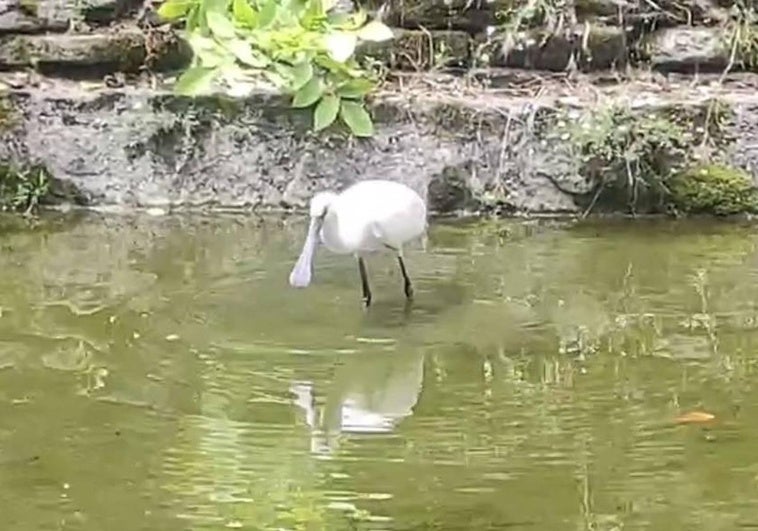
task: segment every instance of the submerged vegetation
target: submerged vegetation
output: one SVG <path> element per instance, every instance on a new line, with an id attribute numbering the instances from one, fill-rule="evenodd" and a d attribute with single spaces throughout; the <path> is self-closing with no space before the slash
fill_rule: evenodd
<path id="1" fill-rule="evenodd" d="M 365 106 L 365 97 L 374 87 L 377 81 L 369 71 L 361 67 L 355 56 L 356 47 L 363 41 L 380 42 L 393 38 L 391 30 L 378 20 L 369 21 L 365 11 L 348 14 L 336 9 L 336 0 L 168 0 L 160 6 L 159 13 L 164 19 L 185 22 L 185 37 L 193 52 L 192 66 L 178 79 L 175 89 L 179 94 L 196 95 L 208 92 L 215 82 L 222 82 L 231 94 L 240 95 L 247 93 L 263 80 L 292 96 L 292 107 L 313 109 L 313 130 L 323 130 L 339 119 L 355 136 L 371 136 L 374 131 L 372 119 Z"/>

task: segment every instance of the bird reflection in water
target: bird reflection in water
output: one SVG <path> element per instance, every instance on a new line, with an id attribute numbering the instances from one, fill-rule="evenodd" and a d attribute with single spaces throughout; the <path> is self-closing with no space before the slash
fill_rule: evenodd
<path id="1" fill-rule="evenodd" d="M 339 366 L 323 403 L 319 405 L 312 382 L 296 382 L 289 388 L 295 396 L 294 403 L 302 409 L 311 435 L 311 452 L 327 456 L 337 451 L 341 434 L 391 433 L 402 420 L 412 415 L 422 390 L 424 357 L 421 351 L 402 351 L 372 352 L 368 354 L 357 354 L 349 356 L 345 363 Z"/>

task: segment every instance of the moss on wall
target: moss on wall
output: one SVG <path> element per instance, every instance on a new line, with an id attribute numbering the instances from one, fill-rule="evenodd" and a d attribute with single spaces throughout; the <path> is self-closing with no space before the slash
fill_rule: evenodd
<path id="1" fill-rule="evenodd" d="M 724 165 L 714 164 L 709 164 L 690 167 L 672 177 L 668 183 L 671 194 L 671 198 L 676 207 L 683 212 L 697 214 L 712 214 L 722 216 L 758 212 L 758 191 L 747 173 L 740 169 Z"/>
<path id="2" fill-rule="evenodd" d="M 0 95 L 0 134 L 13 128 L 18 123 L 18 117 L 9 98 Z"/>

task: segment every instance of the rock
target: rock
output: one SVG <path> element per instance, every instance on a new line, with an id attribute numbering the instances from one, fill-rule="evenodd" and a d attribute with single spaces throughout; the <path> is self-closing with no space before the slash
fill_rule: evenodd
<path id="1" fill-rule="evenodd" d="M 124 27 L 114 31 L 106 31 L 84 34 L 18 35 L 0 38 L 0 69 L 15 69 L 36 65 L 42 72 L 65 70 L 70 74 L 78 68 L 87 68 L 94 67 L 103 72 L 123 71 L 128 72 L 136 72 L 148 57 L 148 50 L 146 46 L 146 35 L 137 27 Z M 170 63 L 174 66 L 186 63 L 189 58 L 189 52 L 185 45 L 176 40 L 151 51 L 159 56 L 154 60 L 161 65 Z"/>
<path id="2" fill-rule="evenodd" d="M 485 90 L 464 95 L 459 90 L 439 88 L 426 92 L 414 87 L 373 95 L 371 107 L 377 133 L 370 139 L 349 138 L 339 124 L 317 134 L 311 131 L 311 113 L 291 108 L 288 99 L 262 92 L 237 100 L 209 96 L 193 100 L 137 87 L 85 91 L 72 84 L 60 84 L 55 88 L 12 90 L 3 95 L 5 115 L 0 133 L 0 162 L 43 165 L 57 180 L 61 195 L 96 207 L 170 207 L 205 204 L 225 207 L 306 208 L 312 193 L 322 189 L 340 189 L 357 180 L 379 177 L 404 182 L 421 193 L 433 209 L 444 213 L 461 209 L 541 213 L 577 212 L 592 201 L 594 186 L 580 175 L 577 155 L 555 130 L 553 104 L 535 110 L 520 99 Z M 758 93 L 736 99 L 735 120 L 727 122 L 730 156 L 744 168 L 758 168 Z M 594 96 L 576 104 L 593 113 Z M 681 104 L 701 111 L 702 102 Z"/>
<path id="3" fill-rule="evenodd" d="M 0 33 L 36 33 L 48 31 L 65 31 L 74 22 L 82 21 L 91 24 L 106 24 L 133 14 L 142 5 L 142 0 L 83 0 L 79 2 L 72 2 L 68 0 L 0 0 Z"/>
<path id="4" fill-rule="evenodd" d="M 626 14 L 635 4 L 626 0 L 575 0 L 575 10 L 578 19 L 582 21 L 587 20 L 593 20 L 600 18 L 617 17 L 619 12 Z"/>
<path id="5" fill-rule="evenodd" d="M 729 7 L 734 3 L 727 0 L 696 0 L 684 3 L 679 0 L 657 0 L 653 2 L 642 0 L 573 0 L 573 2 L 551 2 L 549 6 L 563 11 L 567 21 L 591 22 L 618 26 L 641 25 L 664 27 L 685 24 L 707 24 L 725 19 L 726 9 L 720 3 Z M 444 30 L 461 30 L 472 34 L 485 33 L 488 27 L 501 25 L 500 13 L 526 4 L 516 0 L 385 0 L 367 0 L 360 3 L 371 12 L 385 6 L 384 21 L 393 26 L 409 29 Z M 520 29 L 530 29 L 531 26 Z"/>
<path id="6" fill-rule="evenodd" d="M 729 53 L 728 44 L 722 29 L 714 27 L 676 27 L 663 29 L 656 32 L 645 42 L 645 54 L 649 57 L 651 65 L 656 69 L 669 72 L 718 71 L 723 71 L 729 63 Z"/>
<path id="7" fill-rule="evenodd" d="M 386 13 L 383 19 L 387 24 L 397 27 L 411 29 L 423 28 L 429 30 L 459 30 L 473 34 L 485 31 L 487 27 L 497 24 L 496 12 L 509 5 L 509 0 L 496 0 L 488 2 L 484 0 L 389 0 L 385 6 Z M 364 3 L 369 10 L 375 10 L 385 4 L 385 0 L 370 0 Z"/>
<path id="8" fill-rule="evenodd" d="M 504 190 L 498 198 L 503 208 L 538 211 L 576 211 L 573 199 L 536 172 L 531 156 L 540 144 L 514 120 L 504 149 L 503 136 L 508 117 L 506 108 L 483 108 L 463 102 L 392 95 L 377 99 L 373 109 L 377 132 L 373 139 L 349 139 L 340 129 L 316 135 L 310 131 L 310 114 L 290 108 L 289 101 L 263 92 L 235 102 L 210 97 L 190 100 L 169 94 L 128 87 L 87 93 L 74 89 L 12 91 L 6 98 L 20 120 L 0 134 L 0 160 L 23 161 L 44 165 L 51 174 L 77 191 L 78 200 L 94 206 L 164 207 L 179 205 L 215 204 L 226 207 L 305 208 L 314 190 L 340 188 L 356 180 L 379 177 L 405 182 L 425 196 L 440 198 L 433 205 L 446 211 L 481 207 L 485 190 Z M 543 174 L 550 171 L 549 151 L 540 160 Z M 445 189 L 449 176 L 454 175 L 456 181 Z M 512 108 L 515 117 L 525 111 L 519 107 Z"/>
<path id="9" fill-rule="evenodd" d="M 512 37 L 507 35 L 494 38 L 488 47 L 488 61 L 491 66 L 523 68 L 540 70 L 559 71 L 566 70 L 570 65 L 573 58 L 579 68 L 586 71 L 607 69 L 625 64 L 627 58 L 625 34 L 620 28 L 595 25 L 583 25 L 574 27 L 563 33 L 554 35 L 546 35 L 540 30 L 520 32 Z"/>
<path id="10" fill-rule="evenodd" d="M 465 66 L 469 63 L 471 40 L 467 33 L 459 31 L 438 31 L 426 32 L 418 30 L 408 30 L 394 29 L 394 39 L 380 43 L 365 43 L 361 45 L 357 55 L 364 58 L 370 57 L 381 62 L 392 69 L 401 70 L 421 71 L 452 66 Z"/>
<path id="11" fill-rule="evenodd" d="M 445 168 L 439 173 L 432 176 L 427 189 L 427 198 L 428 208 L 433 211 L 446 213 L 461 210 L 476 209 L 480 203 L 475 199 L 469 186 L 467 177 L 470 172 L 468 168 L 459 168 L 450 166 Z"/>
<path id="12" fill-rule="evenodd" d="M 85 22 L 91 25 L 107 25 L 115 21 L 124 19 L 136 14 L 143 4 L 144 0 L 87 0 L 80 9 Z"/>
<path id="13" fill-rule="evenodd" d="M 588 21 L 619 25 L 638 25 L 643 23 L 649 26 L 661 27 L 666 26 L 701 24 L 706 24 L 723 19 L 726 14 L 724 9 L 717 2 L 710 0 L 695 0 L 685 4 L 676 0 L 658 0 L 654 2 L 635 0 L 575 0 L 576 15 L 579 21 Z"/>

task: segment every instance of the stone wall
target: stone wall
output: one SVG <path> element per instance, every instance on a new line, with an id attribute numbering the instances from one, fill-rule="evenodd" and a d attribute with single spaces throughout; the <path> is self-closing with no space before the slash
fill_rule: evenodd
<path id="1" fill-rule="evenodd" d="M 366 51 L 378 55 L 394 69 L 407 70 L 484 67 L 509 67 L 556 71 L 576 68 L 586 71 L 608 69 L 628 64 L 648 65 L 654 69 L 683 72 L 724 70 L 730 59 L 732 30 L 739 24 L 758 23 L 738 14 L 734 5 L 748 5 L 750 0 L 697 0 L 688 4 L 672 0 L 653 2 L 642 0 L 532 0 L 534 4 L 552 6 L 553 11 L 523 21 L 512 31 L 503 31 L 525 0 L 387 0 L 384 20 L 399 30 L 398 37 L 391 46 L 373 46 Z M 188 52 L 160 25 L 150 0 L 0 0 L 0 70 L 13 70 L 34 67 L 43 72 L 69 73 L 73 70 L 85 71 L 98 67 L 100 71 L 137 72 L 149 66 L 158 71 L 182 67 Z M 739 56 L 748 49 L 738 45 L 733 69 L 750 69 L 758 58 Z M 383 1 L 369 0 L 367 9 L 377 9 Z"/>
<path id="2" fill-rule="evenodd" d="M 408 73 L 371 100 L 378 131 L 373 139 L 350 139 L 339 133 L 311 134 L 307 114 L 293 110 L 279 97 L 264 92 L 239 101 L 211 97 L 192 101 L 173 96 L 163 82 L 189 61 L 189 51 L 169 26 L 158 23 L 154 11 L 158 4 L 134 0 L 0 0 L 0 162 L 41 163 L 52 173 L 58 197 L 92 205 L 140 206 L 206 204 L 224 206 L 303 207 L 314 190 L 343 186 L 357 179 L 381 177 L 406 181 L 426 196 L 435 210 L 494 208 L 503 212 L 576 212 L 585 208 L 592 191 L 564 150 L 541 137 L 533 122 L 539 111 L 561 105 L 593 109 L 599 93 L 620 98 L 641 109 L 665 105 L 700 106 L 715 94 L 732 104 L 732 161 L 756 175 L 758 171 L 758 105 L 753 78 L 713 88 L 707 73 L 746 70 L 758 63 L 741 52 L 753 48 L 728 40 L 736 20 L 725 0 L 697 0 L 684 10 L 676 1 L 546 0 L 536 3 L 555 7 L 548 16 L 524 21 L 513 31 L 504 31 L 502 14 L 523 1 L 392 0 L 385 6 L 385 20 L 395 28 L 396 38 L 388 45 L 365 47 L 360 52 L 381 59 L 391 70 Z M 634 67 L 661 73 L 670 79 L 629 75 Z M 676 80 L 668 75 L 677 72 L 701 76 Z M 638 81 L 620 85 L 613 78 L 621 75 Z"/>

